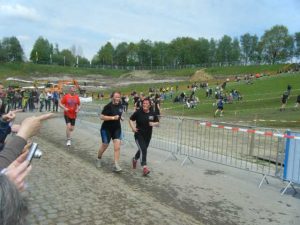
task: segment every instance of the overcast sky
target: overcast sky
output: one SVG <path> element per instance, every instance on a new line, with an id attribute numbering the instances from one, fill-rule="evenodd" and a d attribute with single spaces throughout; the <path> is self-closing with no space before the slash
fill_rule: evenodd
<path id="1" fill-rule="evenodd" d="M 0 38 L 15 36 L 19 39 L 27 57 L 28 58 L 34 43 L 39 36 L 46 38 L 52 44 L 58 43 L 60 51 L 73 45 L 82 49 L 83 55 L 89 59 L 93 57 L 103 44 L 109 41 L 115 46 L 122 41 L 135 43 L 143 39 L 168 42 L 178 37 L 189 37 L 196 38 L 203 37 L 208 39 L 212 38 L 219 39 L 225 34 L 234 37 L 239 37 L 247 32 L 261 36 L 265 31 L 275 25 L 284 25 L 289 29 L 290 35 L 300 31 L 300 0 L 83 0 L 0 0 Z"/>

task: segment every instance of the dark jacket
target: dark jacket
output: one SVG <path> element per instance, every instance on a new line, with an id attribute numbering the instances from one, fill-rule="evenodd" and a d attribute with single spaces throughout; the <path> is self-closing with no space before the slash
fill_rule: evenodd
<path id="1" fill-rule="evenodd" d="M 7 136 L 7 135 L 11 133 L 11 127 L 9 123 L 10 122 L 3 121 L 0 117 L 0 151 L 2 150 L 4 146 L 4 142 Z"/>
<path id="2" fill-rule="evenodd" d="M 7 167 L 21 154 L 23 149 L 27 143 L 28 142 L 24 139 L 16 135 L 17 136 L 14 136 L 8 140 L 3 149 L 0 153 L 0 170 L 1 170 Z"/>

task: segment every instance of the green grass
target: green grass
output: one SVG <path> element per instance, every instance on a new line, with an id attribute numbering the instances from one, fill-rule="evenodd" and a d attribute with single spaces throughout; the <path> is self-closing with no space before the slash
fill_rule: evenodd
<path id="1" fill-rule="evenodd" d="M 29 63 L 7 63 L 3 64 L 0 64 L 0 80 L 9 77 L 19 77 L 34 76 L 38 77 L 49 76 L 53 74 L 57 75 L 58 74 L 63 74 L 61 75 L 69 74 L 73 76 L 82 76 L 86 75 L 95 74 L 118 77 L 129 71 L 124 70 L 117 70 L 90 68 L 79 68 L 63 66 L 51 65 L 45 65 Z"/>
<path id="2" fill-rule="evenodd" d="M 205 90 L 201 89 L 197 90 L 196 94 L 200 101 L 196 108 L 192 109 L 188 109 L 181 103 L 174 103 L 170 98 L 162 102 L 163 114 L 166 115 L 184 116 L 189 117 L 227 122 L 241 123 L 251 125 L 256 125 L 269 127 L 290 128 L 298 128 L 300 124 L 300 119 L 299 117 L 300 109 L 294 109 L 294 105 L 296 101 L 296 97 L 300 94 L 300 73 L 296 73 L 292 74 L 283 74 L 260 78 L 254 80 L 253 84 L 250 85 L 243 81 L 239 82 L 229 82 L 226 88 L 227 93 L 232 89 L 238 90 L 243 96 L 243 101 L 234 101 L 233 104 L 224 104 L 224 117 L 218 117 L 214 118 L 214 114 L 216 107 L 212 105 L 217 101 L 214 98 L 208 99 L 205 96 Z M 133 85 L 119 89 L 123 93 L 128 94 L 133 90 L 147 94 L 149 87 L 164 87 L 171 86 L 175 87 L 176 84 L 164 83 L 166 84 L 149 84 Z M 288 101 L 286 111 L 282 112 L 278 111 L 281 105 L 281 96 L 286 89 L 288 84 L 292 84 L 292 90 L 291 95 Z M 192 92 L 187 89 L 188 82 L 178 82 L 179 90 L 174 96 L 179 95 L 183 90 L 188 95 Z M 111 90 L 107 90 L 106 97 Z M 279 122 L 282 120 L 285 120 L 289 122 Z M 276 122 L 269 121 L 271 120 L 276 120 Z M 266 121 L 257 121 L 259 120 L 268 120 Z M 290 121 L 299 121 L 295 123 Z M 104 102 L 108 102 L 107 98 Z M 245 122 L 238 122 L 240 121 L 247 121 Z"/>
<path id="3" fill-rule="evenodd" d="M 75 76 L 82 76 L 90 74 L 98 74 L 116 77 L 118 77 L 130 71 L 124 70 L 116 70 L 96 68 L 79 68 L 63 66 L 51 65 L 45 65 L 29 63 L 5 63 L 0 65 L 0 80 L 11 76 L 25 77 L 29 75 L 40 76 L 48 76 L 52 74 L 69 74 Z M 274 74 L 281 70 L 285 70 L 289 65 L 280 64 L 276 65 L 268 65 L 246 66 L 213 67 L 205 69 L 207 73 L 215 76 L 220 75 L 224 75 L 228 76 L 231 75 L 257 73 Z M 150 73 L 162 76 L 187 77 L 191 76 L 198 70 L 202 68 L 190 68 L 171 70 L 154 70 Z"/>
<path id="4" fill-rule="evenodd" d="M 227 85 L 226 90 L 229 91 L 235 89 L 241 92 L 243 96 L 243 100 L 239 102 L 237 100 L 232 104 L 225 104 L 224 109 L 224 117 L 220 118 L 216 120 L 231 121 L 253 121 L 249 124 L 258 124 L 264 126 L 293 127 L 299 127 L 300 121 L 299 116 L 299 110 L 294 110 L 293 107 L 296 101 L 296 97 L 300 94 L 300 73 L 294 74 L 284 74 L 256 79 L 252 85 L 247 84 L 243 82 L 238 83 L 232 82 Z M 199 106 L 195 109 L 189 110 L 192 111 L 184 114 L 187 115 L 198 116 L 202 117 L 213 118 L 213 112 L 217 109 L 211 105 L 215 102 L 215 100 L 204 98 L 205 94 L 204 90 L 200 90 L 197 94 L 201 102 Z M 286 111 L 282 112 L 278 111 L 281 105 L 281 96 L 286 89 L 288 84 L 291 84 L 293 88 L 291 94 L 290 98 L 288 101 Z M 288 123 L 265 121 L 267 122 L 254 122 L 255 119 L 276 120 L 299 121 L 298 123 L 286 122 Z"/>
<path id="5" fill-rule="evenodd" d="M 209 73 L 209 74 L 217 76 L 218 75 L 231 75 L 250 74 L 254 74 L 258 73 L 262 74 L 266 74 L 270 75 L 271 74 L 275 74 L 279 72 L 280 70 L 284 70 L 285 69 L 287 65 L 283 64 L 276 64 L 274 65 L 258 65 L 242 66 L 238 66 L 218 67 L 214 67 L 205 69 L 205 72 Z"/>

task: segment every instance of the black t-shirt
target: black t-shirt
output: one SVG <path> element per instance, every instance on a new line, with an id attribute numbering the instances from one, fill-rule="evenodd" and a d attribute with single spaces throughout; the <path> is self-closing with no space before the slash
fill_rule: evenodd
<path id="1" fill-rule="evenodd" d="M 137 110 L 141 108 L 143 103 L 142 102 L 141 98 L 140 100 L 139 98 L 135 104 Z"/>
<path id="2" fill-rule="evenodd" d="M 121 101 L 122 105 L 125 105 L 126 103 L 125 99 L 126 97 L 124 95 L 122 98 L 121 96 Z"/>
<path id="3" fill-rule="evenodd" d="M 149 122 L 159 122 L 157 115 L 152 111 L 148 111 L 150 112 L 146 113 L 141 109 L 132 114 L 129 120 L 136 121 L 136 127 L 138 130 L 137 134 L 138 133 L 144 136 L 145 137 L 151 137 L 152 133 L 152 126 L 149 125 Z"/>
<path id="4" fill-rule="evenodd" d="M 136 104 L 139 99 L 139 98 L 140 97 L 136 96 L 133 98 L 134 104 Z"/>
<path id="5" fill-rule="evenodd" d="M 282 97 L 282 101 L 283 101 L 287 100 L 289 96 L 287 95 L 289 94 L 284 93 Z"/>
<path id="6" fill-rule="evenodd" d="M 101 128 L 105 129 L 109 129 L 113 130 L 116 129 L 120 129 L 121 127 L 120 120 L 122 115 L 123 109 L 122 105 L 120 104 L 114 104 L 111 102 L 104 106 L 104 107 L 101 114 L 105 116 L 114 116 L 119 115 L 119 119 L 118 120 L 114 120 L 104 121 Z"/>

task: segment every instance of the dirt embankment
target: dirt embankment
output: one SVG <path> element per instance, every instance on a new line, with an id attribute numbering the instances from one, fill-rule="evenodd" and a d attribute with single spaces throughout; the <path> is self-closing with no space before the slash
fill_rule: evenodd
<path id="1" fill-rule="evenodd" d="M 193 82 L 200 81 L 200 82 L 212 80 L 214 79 L 214 77 L 205 72 L 205 69 L 201 69 L 199 70 L 194 73 L 195 74 L 191 76 L 190 81 Z"/>
<path id="2" fill-rule="evenodd" d="M 97 91 L 102 89 L 126 86 L 133 84 L 169 83 L 173 83 L 183 81 L 190 79 L 187 77 L 181 77 L 165 76 L 160 76 L 155 74 L 151 74 L 149 70 L 136 70 L 128 73 L 124 74 L 119 77 L 106 76 L 99 74 L 95 75 L 95 74 L 81 76 L 77 76 L 74 78 L 78 81 L 79 85 L 83 87 L 89 91 Z M 50 74 L 42 78 L 40 77 L 31 76 L 28 80 L 29 83 L 34 83 L 32 82 L 37 81 L 41 83 L 45 83 L 46 81 L 53 82 L 57 82 L 60 80 L 71 80 L 75 77 L 69 74 L 62 75 L 54 74 Z M 18 80 L 22 83 L 25 81 Z"/>

